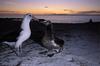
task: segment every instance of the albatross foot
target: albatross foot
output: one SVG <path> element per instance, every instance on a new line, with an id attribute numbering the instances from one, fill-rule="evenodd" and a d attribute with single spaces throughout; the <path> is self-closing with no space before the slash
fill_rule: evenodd
<path id="1" fill-rule="evenodd" d="M 15 54 L 20 57 L 23 57 L 24 56 L 22 50 L 21 46 L 20 48 L 15 48 Z"/>

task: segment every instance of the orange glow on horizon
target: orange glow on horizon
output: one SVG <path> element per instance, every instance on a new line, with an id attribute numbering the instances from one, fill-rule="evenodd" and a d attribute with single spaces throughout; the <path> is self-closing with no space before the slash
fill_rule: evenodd
<path id="1" fill-rule="evenodd" d="M 20 10 L 22 9 L 18 10 L 20 9 L 13 11 L 9 10 L 0 10 L 0 13 L 2 11 L 2 13 L 7 13 L 18 14 L 23 14 L 27 13 L 38 14 L 73 14 L 78 12 L 76 11 L 65 9 L 51 9 L 47 8 L 49 9 L 24 9 Z M 5 12 L 3 12 L 3 11 L 4 11 Z"/>
<path id="2" fill-rule="evenodd" d="M 0 0 L 0 14 L 23 14 L 27 13 L 38 14 L 79 14 L 77 13 L 81 14 L 80 13 L 88 14 L 97 13 L 95 14 L 100 14 L 100 10 L 99 6 L 100 4 L 100 0 Z M 84 11 L 86 12 L 83 12 Z"/>

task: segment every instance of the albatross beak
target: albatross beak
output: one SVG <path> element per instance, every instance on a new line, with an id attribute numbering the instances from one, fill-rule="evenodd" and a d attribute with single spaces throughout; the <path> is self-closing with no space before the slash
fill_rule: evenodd
<path id="1" fill-rule="evenodd" d="M 32 19 L 35 21 L 38 21 L 39 23 L 39 19 L 33 16 L 32 15 Z"/>

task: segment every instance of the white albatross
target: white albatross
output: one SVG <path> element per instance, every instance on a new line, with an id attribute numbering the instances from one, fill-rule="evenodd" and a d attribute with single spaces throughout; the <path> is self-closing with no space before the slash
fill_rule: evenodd
<path id="1" fill-rule="evenodd" d="M 6 40 L 7 41 L 2 40 L 5 41 L 1 43 L 4 43 L 11 47 L 15 47 L 16 50 L 14 50 L 17 55 L 20 56 L 22 52 L 22 46 L 23 42 L 30 38 L 31 34 L 30 21 L 31 23 L 32 18 L 35 20 L 39 20 L 34 17 L 31 16 L 33 15 L 29 13 L 25 15 L 24 16 L 24 17 L 20 27 L 21 30 L 18 35 L 15 34 L 13 34 L 17 36 L 14 36 L 14 38 L 16 41 L 14 42 L 10 42 Z M 17 33 L 16 31 L 15 33 Z M 11 38 L 10 40 L 12 40 Z M 16 26 L 15 25 L 15 27 L 16 27 Z"/>
<path id="2" fill-rule="evenodd" d="M 29 39 L 29 38 L 31 35 L 30 23 L 32 19 L 32 14 L 26 14 L 23 19 L 21 26 L 22 31 L 20 33 L 15 44 L 15 48 L 17 49 L 18 53 L 16 54 L 20 55 L 21 52 L 22 54 L 22 43 L 28 39 Z"/>

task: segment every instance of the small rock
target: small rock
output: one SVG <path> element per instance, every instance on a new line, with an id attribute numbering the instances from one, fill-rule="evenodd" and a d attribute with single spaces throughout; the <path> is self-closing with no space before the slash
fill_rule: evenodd
<path id="1" fill-rule="evenodd" d="M 48 54 L 47 56 L 51 57 L 55 55 L 53 54 Z"/>
<path id="2" fill-rule="evenodd" d="M 74 62 L 74 61 L 73 57 L 69 57 L 71 56 L 67 57 L 67 61 L 70 62 Z"/>

